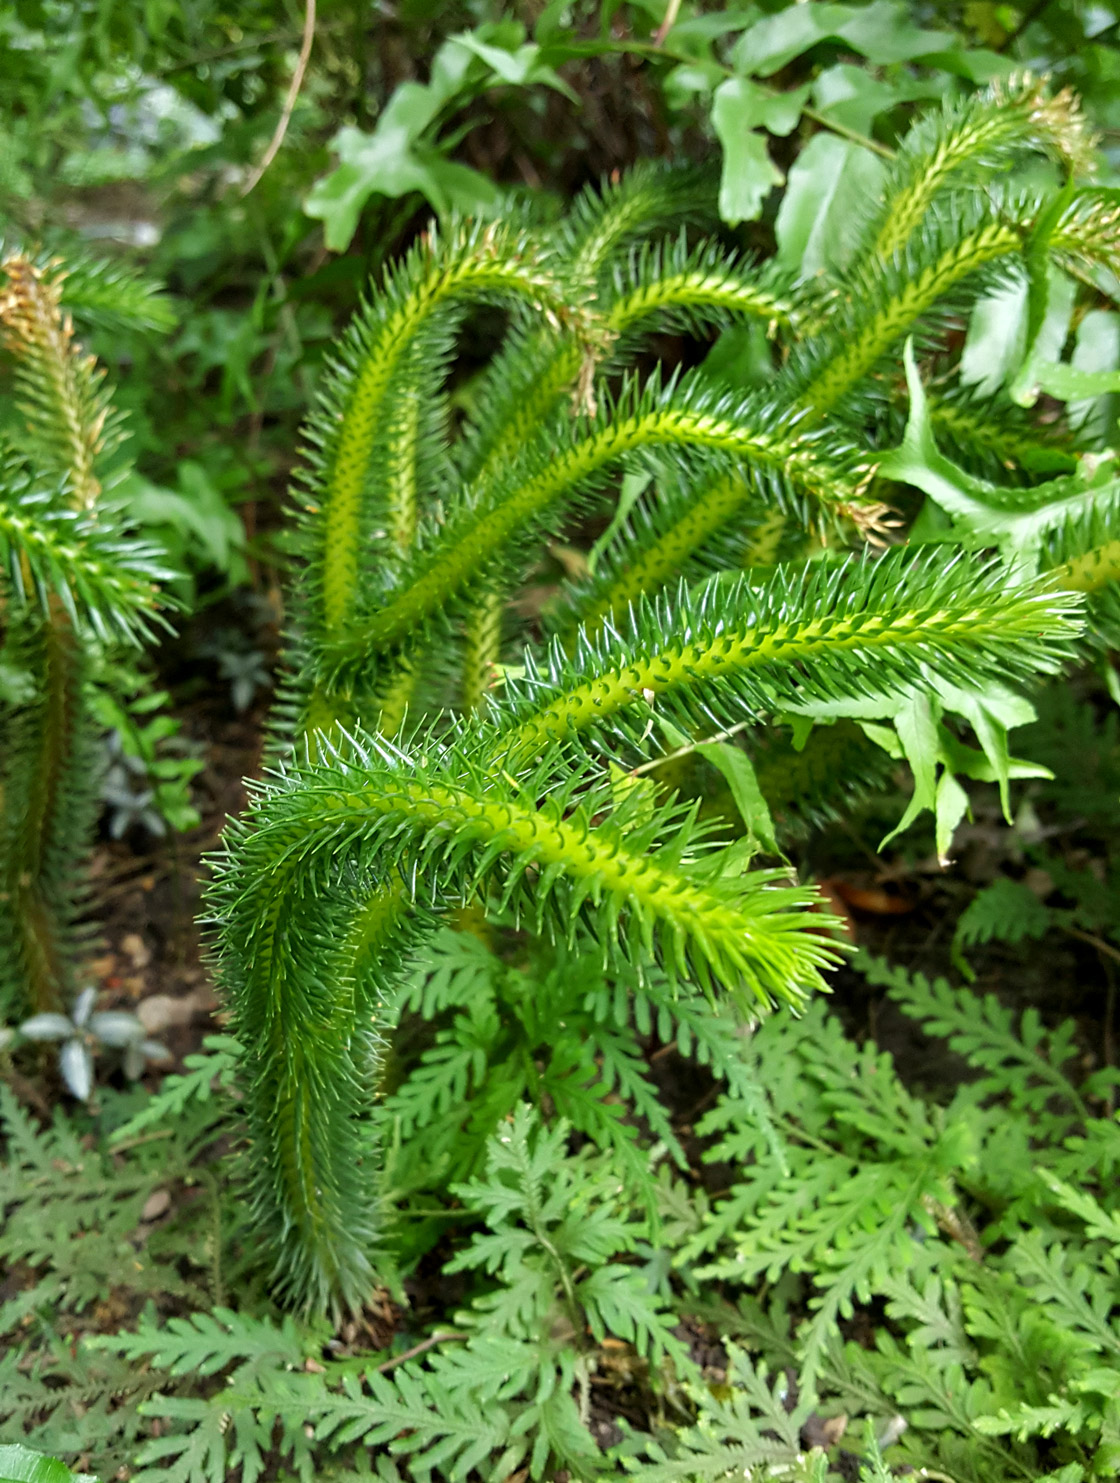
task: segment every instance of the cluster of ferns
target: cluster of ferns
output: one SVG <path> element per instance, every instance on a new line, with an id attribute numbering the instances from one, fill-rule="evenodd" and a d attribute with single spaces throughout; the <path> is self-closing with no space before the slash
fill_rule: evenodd
<path id="1" fill-rule="evenodd" d="M 746 1021 L 819 992 L 841 949 L 813 889 L 672 789 L 658 757 L 731 733 L 762 775 L 775 736 L 824 737 L 824 765 L 802 769 L 827 805 L 829 720 L 894 721 L 902 755 L 932 748 L 914 796 L 948 818 L 965 805 L 956 776 L 976 756 L 942 724 L 952 714 L 974 727 L 993 777 L 1007 785 L 1008 687 L 1058 669 L 1110 621 L 1120 484 L 1081 453 L 1071 420 L 1044 425 L 1005 396 L 980 400 L 958 378 L 960 328 L 977 299 L 1019 279 L 1039 298 L 1054 271 L 1072 278 L 1086 304 L 1106 295 L 1120 273 L 1119 213 L 1109 195 L 1081 182 L 1092 148 L 1074 101 L 1027 81 L 935 112 L 903 139 L 877 199 L 867 201 L 861 247 L 844 270 L 804 281 L 730 253 L 713 235 L 713 182 L 692 169 L 644 168 L 580 199 L 560 225 L 519 218 L 433 229 L 387 274 L 340 343 L 306 433 L 296 512 L 302 561 L 289 606 L 286 678 L 273 727 L 273 767 L 229 832 L 211 893 L 220 975 L 241 1047 L 255 1220 L 287 1300 L 308 1310 L 360 1305 L 373 1283 L 380 1231 L 377 1103 L 384 1038 L 399 985 L 426 936 L 461 906 L 547 937 L 593 945 L 606 964 L 649 965 L 735 1005 Z M 699 339 L 749 326 L 757 372 L 748 388 L 706 370 L 647 374 L 653 337 L 667 330 Z M 517 600 L 565 527 L 615 509 L 592 566 L 569 576 L 541 615 Z M 482 310 L 506 326 L 500 348 L 465 389 L 451 386 L 462 329 Z M 1012 167 L 1033 153 L 1048 156 L 1063 187 L 1019 190 Z M 901 515 L 917 488 L 942 512 L 910 541 Z"/>

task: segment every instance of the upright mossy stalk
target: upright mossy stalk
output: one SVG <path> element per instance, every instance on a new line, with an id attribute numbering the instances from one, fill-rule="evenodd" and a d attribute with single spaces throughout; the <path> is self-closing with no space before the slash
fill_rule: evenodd
<path id="1" fill-rule="evenodd" d="M 923 120 L 902 146 L 881 200 L 869 208 L 862 257 L 834 282 L 803 284 L 683 234 L 715 206 L 711 185 L 692 173 L 645 169 L 581 200 L 559 228 L 453 226 L 425 238 L 365 306 L 344 343 L 306 438 L 312 453 L 298 496 L 306 562 L 295 602 L 287 752 L 227 841 L 214 892 L 222 976 L 242 1044 L 256 1218 L 287 1300 L 310 1309 L 361 1305 L 370 1288 L 379 1230 L 375 1111 L 381 1040 L 405 963 L 445 914 L 470 902 L 538 934 L 597 942 L 604 962 L 651 963 L 733 1001 L 744 1018 L 806 1002 L 841 951 L 815 895 L 781 869 L 750 869 L 750 841 L 715 837 L 695 806 L 625 778 L 671 738 L 737 735 L 863 703 L 868 715 L 977 716 L 998 755 L 999 726 L 981 707 L 982 687 L 1028 681 L 1067 662 L 1078 634 L 1083 570 L 1112 576 L 1111 527 L 1070 535 L 1048 564 L 1067 563 L 1066 580 L 943 547 L 882 553 L 898 530 L 877 475 L 905 337 L 944 355 L 943 331 L 977 296 L 1043 250 L 1059 263 L 1120 266 L 1108 197 L 1075 192 L 1054 215 L 1046 193 L 994 202 L 992 176 L 1034 149 L 1079 169 L 1088 145 L 1074 104 L 1026 81 Z M 772 381 L 749 393 L 719 386 L 705 374 L 637 376 L 630 367 L 663 327 L 698 336 L 753 320 L 776 347 Z M 542 621 L 547 638 L 511 654 L 508 645 L 526 608 L 512 600 L 575 513 L 604 509 L 621 472 L 631 476 L 629 500 L 597 547 L 595 571 L 566 583 Z M 482 302 L 508 311 L 506 343 L 468 392 L 465 426 L 456 427 L 442 389 L 460 325 Z M 860 758 L 848 736 L 829 756 Z"/>
<path id="2" fill-rule="evenodd" d="M 103 501 L 102 469 L 116 437 L 102 373 L 77 344 L 71 319 L 61 306 L 65 274 L 58 264 L 40 265 L 20 251 L 0 263 L 0 344 L 13 362 L 17 405 L 25 423 L 17 444 L 0 458 L 0 546 L 6 559 L 3 658 L 15 685 L 0 717 L 3 779 L 0 797 L 0 1008 L 6 1018 L 67 1009 L 73 993 L 83 872 L 97 805 L 94 737 L 87 701 L 90 645 L 139 640 L 154 606 L 152 551 L 129 537 Z M 104 285 L 110 307 L 114 301 L 112 275 Z"/>

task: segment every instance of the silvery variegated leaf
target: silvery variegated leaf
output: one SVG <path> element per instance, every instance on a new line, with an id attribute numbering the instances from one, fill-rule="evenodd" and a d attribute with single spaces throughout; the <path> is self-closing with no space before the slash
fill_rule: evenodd
<path id="1" fill-rule="evenodd" d="M 89 1030 L 100 1043 L 112 1047 L 124 1047 L 142 1039 L 144 1032 L 143 1026 L 135 1015 L 124 1011 L 107 1011 L 92 1015 L 89 1022 Z"/>
<path id="2" fill-rule="evenodd" d="M 93 1066 L 92 1057 L 88 1048 L 82 1041 L 75 1038 L 66 1041 L 62 1046 L 59 1053 L 59 1070 L 67 1087 L 75 1097 L 82 1101 L 87 1101 L 91 1094 L 93 1083 Z"/>
<path id="3" fill-rule="evenodd" d="M 19 1030 L 22 1036 L 27 1039 L 37 1041 L 63 1040 L 73 1035 L 75 1026 L 64 1014 L 45 1012 L 29 1018 L 20 1025 Z"/>

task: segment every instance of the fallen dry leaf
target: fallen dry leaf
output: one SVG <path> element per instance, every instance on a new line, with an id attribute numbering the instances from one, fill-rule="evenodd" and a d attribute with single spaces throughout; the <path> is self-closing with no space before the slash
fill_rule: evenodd
<path id="1" fill-rule="evenodd" d="M 161 1188 L 154 1191 L 145 1203 L 141 1212 L 141 1219 L 145 1222 L 154 1222 L 167 1212 L 171 1204 L 171 1195 L 167 1189 Z"/>
<path id="2" fill-rule="evenodd" d="M 125 934 L 121 939 L 120 945 L 121 951 L 127 955 L 131 961 L 133 966 L 138 969 L 146 967 L 151 961 L 152 956 L 151 949 L 138 933 L 131 932 Z"/>

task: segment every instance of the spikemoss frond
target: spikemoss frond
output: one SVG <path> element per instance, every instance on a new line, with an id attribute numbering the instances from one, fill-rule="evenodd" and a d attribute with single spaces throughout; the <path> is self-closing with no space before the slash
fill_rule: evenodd
<path id="1" fill-rule="evenodd" d="M 637 737 L 652 710 L 686 727 L 710 725 L 717 729 L 809 702 L 903 690 L 938 677 L 965 686 L 1055 669 L 1069 655 L 1069 643 L 1077 633 L 1076 603 L 1048 591 L 1045 584 L 1010 588 L 1003 570 L 894 551 L 875 559 L 814 563 L 800 570 L 782 570 L 756 585 L 746 574 L 731 581 L 716 579 L 692 591 L 682 588 L 672 602 L 640 603 L 620 631 L 605 627 L 594 642 L 583 641 L 571 658 L 555 645 L 544 668 L 527 658 L 525 678 L 509 681 L 498 723 L 513 757 L 524 758 L 587 728 Z"/>
<path id="2" fill-rule="evenodd" d="M 938 716 L 971 717 L 996 771 L 1004 728 L 988 717 L 982 691 L 1052 671 L 1071 654 L 1085 604 L 1077 591 L 1113 570 L 1111 507 L 1079 477 L 1040 489 L 995 490 L 949 464 L 912 411 L 922 391 L 910 358 L 912 415 L 902 450 L 883 459 L 877 448 L 893 414 L 897 343 L 914 332 L 947 375 L 962 314 L 980 293 L 1046 255 L 1102 279 L 1115 236 L 1105 195 L 1022 196 L 973 187 L 1022 146 L 1076 154 L 1079 122 L 1067 103 L 1020 84 L 1007 95 L 1008 117 L 987 102 L 957 107 L 906 146 L 893 183 L 891 230 L 906 239 L 795 295 L 715 247 L 654 241 L 690 205 L 677 177 L 644 171 L 583 202 L 559 230 L 467 229 L 420 247 L 358 318 L 309 437 L 320 449 L 305 482 L 307 574 L 295 637 L 301 763 L 269 782 L 230 839 L 215 893 L 223 973 L 245 1047 L 257 1227 L 270 1238 L 283 1291 L 308 1307 L 362 1303 L 372 1279 L 370 1250 L 378 1235 L 372 1126 L 381 1030 L 407 954 L 443 912 L 467 901 L 554 941 L 587 932 L 605 963 L 650 963 L 730 996 L 742 1013 L 801 1001 L 835 954 L 805 892 L 772 873 L 743 874 L 751 839 L 717 849 L 695 806 L 666 801 L 661 735 L 737 732 L 763 777 L 776 752 L 762 726 L 839 714 L 925 715 L 946 747 L 957 741 Z M 619 508 L 596 549 L 597 576 L 569 601 L 564 641 L 530 648 L 521 664 L 493 669 L 501 619 L 519 614 L 511 597 L 565 521 L 605 496 L 624 471 Z M 669 380 L 618 375 L 647 332 L 662 325 L 699 333 L 744 317 L 772 325 L 787 361 L 762 390 L 723 392 L 702 372 Z M 836 561 L 828 548 L 894 540 L 871 484 L 877 468 L 966 510 L 947 535 L 969 548 L 946 561 L 944 545 Z M 461 437 L 442 390 L 466 307 L 492 299 L 514 307 L 502 352 L 465 390 L 468 427 Z M 1043 467 L 1007 418 L 986 442 L 981 409 L 946 392 L 940 423 L 983 464 L 1013 455 L 1026 481 Z M 803 774 L 858 757 L 860 735 L 839 726 L 805 752 Z M 1087 511 L 1096 515 L 1091 544 L 1060 544 Z M 641 757 L 658 781 L 610 769 Z M 769 775 L 802 776 L 788 747 Z M 687 745 L 670 759 L 684 770 L 697 760 Z M 998 546 L 1007 564 L 975 554 Z"/>
<path id="3" fill-rule="evenodd" d="M 47 268 L 61 288 L 61 303 L 64 311 L 74 316 L 80 324 L 111 331 L 127 330 L 166 333 L 178 323 L 174 306 L 160 288 L 125 264 L 98 259 L 68 243 L 62 256 L 39 262 L 40 267 Z"/>
<path id="4" fill-rule="evenodd" d="M 601 559 L 593 578 L 573 590 L 560 624 L 566 633 L 579 620 L 589 632 L 622 613 L 642 595 L 652 596 L 682 575 L 750 564 L 752 541 L 765 530 L 767 545 L 780 544 L 787 517 L 793 529 L 793 542 L 803 549 L 805 534 L 841 541 L 873 536 L 886 529 L 889 510 L 862 491 L 870 471 L 853 463 L 853 452 L 835 438 L 825 438 L 818 446 L 822 466 L 830 465 L 847 482 L 831 489 L 832 498 L 813 498 L 809 489 L 791 485 L 778 468 L 730 466 L 698 481 L 666 469 L 659 475 L 654 496 L 640 500 Z M 800 443 L 802 450 L 812 448 L 815 434 L 810 429 Z"/>
<path id="5" fill-rule="evenodd" d="M 56 495 L 36 488 L 32 474 L 19 460 L 0 461 L 0 570 L 6 571 L 11 598 L 17 605 L 37 609 L 40 618 L 46 619 L 56 603 L 74 625 L 83 626 L 104 642 L 136 643 L 151 636 L 155 622 L 156 582 L 165 577 L 159 549 L 119 531 L 90 512 L 57 508 Z"/>
<path id="6" fill-rule="evenodd" d="M 90 510 L 102 490 L 97 465 L 106 445 L 109 402 L 102 386 L 103 374 L 92 357 L 83 355 L 75 342 L 72 321 L 61 310 L 62 287 L 57 274 L 48 274 L 22 252 L 7 257 L 0 265 L 6 281 L 0 296 L 0 328 L 5 346 L 16 361 L 17 394 L 34 446 L 35 460 L 40 469 L 66 481 L 67 499 L 76 509 Z"/>
<path id="7" fill-rule="evenodd" d="M 674 452 L 686 468 L 697 459 L 733 459 L 746 468 L 758 468 L 812 500 L 850 508 L 860 501 L 860 482 L 853 472 L 832 462 L 812 439 L 803 439 L 762 394 L 736 397 L 695 376 L 662 388 L 655 378 L 642 389 L 632 381 L 615 405 L 603 408 L 585 435 L 574 442 L 566 425 L 553 423 L 513 475 L 498 485 L 465 490 L 443 525 L 421 546 L 377 611 L 356 626 L 352 634 L 324 652 L 325 674 L 332 684 L 342 683 L 442 615 L 469 585 L 507 557 L 512 542 L 523 543 L 530 533 L 551 529 L 580 495 L 594 489 L 605 471 L 625 456 L 654 448 Z"/>
<path id="8" fill-rule="evenodd" d="M 716 218 L 718 183 L 714 172 L 689 165 L 668 167 L 655 163 L 642 163 L 622 175 L 614 175 L 597 187 L 588 187 L 572 204 L 561 230 L 558 249 L 574 278 L 595 281 L 610 265 L 619 252 L 638 237 L 650 237 L 678 222 L 713 222 Z"/>
<path id="9" fill-rule="evenodd" d="M 651 334 L 667 331 L 702 335 L 743 319 L 762 319 L 772 330 L 792 324 L 797 310 L 776 282 L 754 272 L 712 242 L 692 249 L 683 235 L 667 244 L 648 242 L 603 274 L 581 338 L 533 329 L 529 334 L 512 335 L 477 392 L 480 413 L 455 459 L 464 478 L 477 479 L 524 444 L 564 398 L 569 397 L 574 411 L 595 414 L 597 382 L 628 363 Z M 582 296 L 576 279 L 573 292 Z"/>
<path id="10" fill-rule="evenodd" d="M 0 793 L 0 1015 L 20 1019 L 25 1013 L 56 1012 L 68 1008 L 73 992 L 82 860 L 86 852 L 95 806 L 93 739 L 84 699 L 85 655 L 73 625 L 57 598 L 50 597 L 46 619 L 20 625 L 8 635 L 4 658 L 33 677 L 33 695 L 5 717 L 2 789 Z"/>
<path id="11" fill-rule="evenodd" d="M 692 249 L 683 235 L 669 243 L 649 243 L 631 255 L 629 261 L 616 268 L 604 310 L 607 328 L 612 335 L 624 336 L 640 325 L 644 333 L 668 330 L 696 334 L 741 319 L 759 318 L 772 327 L 789 329 L 795 323 L 797 311 L 791 297 L 782 293 L 772 275 L 760 274 L 728 254 L 716 243 L 706 243 Z"/>
<path id="12" fill-rule="evenodd" d="M 464 647 L 462 663 L 462 708 L 465 713 L 473 712 L 483 704 L 494 682 L 496 673 L 495 667 L 500 655 L 504 600 L 501 591 L 490 590 L 482 593 L 472 605 L 464 626 Z"/>
<path id="13" fill-rule="evenodd" d="M 1016 476 L 1026 482 L 1057 473 L 1073 473 L 1077 460 L 1063 442 L 1069 443 L 1069 432 L 1060 421 L 1040 427 L 1026 410 L 1011 403 L 1006 396 L 981 397 L 967 388 L 948 390 L 929 397 L 930 420 L 939 439 L 952 448 L 960 463 L 986 478 L 1003 479 Z"/>
<path id="14" fill-rule="evenodd" d="M 889 259 L 905 247 L 934 202 L 947 189 L 973 184 L 1008 166 L 1025 148 L 1038 148 L 1058 159 L 1069 173 L 1082 173 L 1091 168 L 1093 140 L 1075 96 L 1067 89 L 1050 96 L 1045 84 L 1026 75 L 996 84 L 978 96 L 950 102 L 919 120 L 903 140 L 884 188 L 884 200 L 879 215 L 881 222 L 873 249 L 878 258 Z"/>
<path id="15" fill-rule="evenodd" d="M 315 543 L 310 576 L 313 606 L 326 633 L 336 633 L 350 617 L 359 598 L 359 582 L 370 539 L 380 523 L 399 530 L 408 520 L 407 511 L 370 509 L 371 480 L 375 457 L 402 367 L 427 376 L 449 353 L 455 312 L 468 303 L 492 300 L 520 302 L 557 323 L 572 316 L 552 276 L 524 233 L 509 226 L 455 227 L 444 237 L 431 234 L 389 276 L 380 295 L 359 315 L 344 341 L 306 436 L 310 451 L 307 506 L 315 516 Z M 403 401 L 418 394 L 418 385 L 401 389 Z"/>
<path id="16" fill-rule="evenodd" d="M 223 967 L 247 1055 L 250 1124 L 264 1199 L 278 1217 L 269 1229 L 280 1273 L 294 1298 L 315 1307 L 337 1299 L 357 1307 L 369 1291 L 368 1249 L 377 1218 L 371 1192 L 354 1171 L 363 1136 L 353 1117 L 371 1068 L 370 1024 L 395 955 L 396 905 L 380 884 L 397 868 L 422 922 L 429 907 L 467 898 L 488 883 L 514 918 L 568 941 L 582 919 L 608 956 L 637 962 L 655 952 L 672 975 L 729 991 L 749 1012 L 781 1000 L 797 1003 L 821 984 L 820 972 L 839 951 L 809 913 L 813 892 L 786 884 L 782 872 L 727 873 L 720 856 L 708 856 L 693 810 L 617 803 L 588 770 L 576 768 L 558 786 L 555 756 L 517 777 L 490 766 L 487 749 L 468 739 L 443 755 L 400 751 L 358 738 L 329 765 L 299 767 L 263 789 L 221 867 L 214 900 L 223 923 Z M 328 948 L 332 939 L 360 943 L 372 934 L 379 944 L 376 986 L 360 982 Z M 357 926 L 339 922 L 336 902 L 356 901 Z M 333 966 L 341 975 L 333 984 L 323 974 Z"/>
<path id="17" fill-rule="evenodd" d="M 24 252 L 5 257 L 0 298 L 0 339 L 14 360 L 17 402 L 27 421 L 27 437 L 17 456 L 0 449 L 0 570 L 7 577 L 5 659 L 24 692 L 4 706 L 0 800 L 0 1005 L 5 1017 L 65 1009 L 72 995 L 81 864 L 88 847 L 96 799 L 90 723 L 85 698 L 89 640 L 138 642 L 151 632 L 160 566 L 151 547 L 133 538 L 102 496 L 102 457 L 113 440 L 111 410 L 100 369 L 79 347 L 61 299 L 65 275 L 56 262 L 41 268 Z"/>
<path id="18" fill-rule="evenodd" d="M 1115 281 L 1120 275 L 1120 206 L 1112 193 L 1086 188 L 1076 193 L 1050 235 L 1049 249 L 1057 265 L 1063 266 L 1076 275 L 1101 267 L 1111 275 L 1112 285 L 1105 284 L 1106 290 L 1116 297 Z M 1094 276 L 1094 284 L 1102 287 Z"/>
<path id="19" fill-rule="evenodd" d="M 1015 260 L 1021 253 L 1028 224 L 972 210 L 973 224 L 953 218 L 932 223 L 926 238 L 916 245 L 913 241 L 901 261 L 867 274 L 863 282 L 853 284 L 834 313 L 825 334 L 809 344 L 799 363 L 791 367 L 791 380 L 805 382 L 797 403 L 816 418 L 830 412 L 925 315 L 968 278 L 995 264 Z"/>

